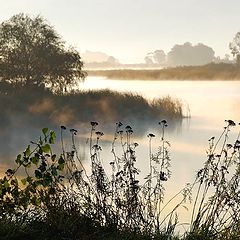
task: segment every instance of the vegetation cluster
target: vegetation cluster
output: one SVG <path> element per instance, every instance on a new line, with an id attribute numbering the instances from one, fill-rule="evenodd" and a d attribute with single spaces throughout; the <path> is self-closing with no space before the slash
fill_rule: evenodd
<path id="1" fill-rule="evenodd" d="M 232 144 L 228 142 L 230 131 L 236 124 L 231 120 L 226 120 L 226 125 L 218 140 L 213 137 L 209 139 L 209 148 L 203 168 L 198 171 L 194 182 L 187 185 L 169 200 L 164 198 L 166 191 L 166 182 L 171 180 L 171 173 L 170 144 L 165 138 L 165 131 L 168 123 L 164 119 L 159 124 L 160 136 L 158 136 L 159 146 L 155 153 L 152 147 L 152 142 L 157 136 L 152 133 L 148 133 L 149 149 L 149 172 L 142 182 L 139 178 L 140 170 L 135 166 L 137 161 L 136 150 L 139 146 L 133 139 L 133 130 L 131 126 L 123 126 L 121 122 L 117 123 L 111 147 L 112 158 L 107 160 L 111 170 L 107 171 L 104 166 L 107 162 L 101 156 L 103 132 L 99 131 L 97 122 L 91 122 L 91 127 L 89 141 L 89 162 L 90 166 L 86 166 L 79 156 L 79 149 L 76 145 L 77 130 L 70 129 L 71 144 L 67 144 L 66 140 L 68 136 L 66 127 L 61 125 L 60 142 L 62 150 L 59 155 L 54 153 L 54 145 L 56 138 L 56 134 L 46 128 L 42 129 L 42 134 L 38 141 L 32 141 L 23 153 L 18 155 L 15 161 L 16 165 L 15 169 L 8 169 L 5 174 L 0 180 L 0 233 L 2 239 L 163 239 L 182 239 L 186 240 L 197 239 L 216 239 L 237 240 L 240 236 L 239 194 L 240 168 L 240 133 Z M 180 207 L 184 207 L 187 201 L 192 201 L 191 217 L 187 231 L 180 235 L 177 231 L 177 227 L 183 224 L 178 221 L 178 211 Z M 164 211 L 170 204 L 171 208 L 169 212 Z M 177 198 L 177 204 L 172 204 Z"/>
<path id="2" fill-rule="evenodd" d="M 25 86 L 29 85 L 42 86 L 48 85 L 53 90 L 60 93 L 65 92 L 85 77 L 85 73 L 83 70 L 83 63 L 81 60 L 80 54 L 72 47 L 66 47 L 65 43 L 57 33 L 53 27 L 48 24 L 46 20 L 39 16 L 32 18 L 28 15 L 20 13 L 1 23 L 0 26 L 0 82 L 5 82 Z"/>
<path id="3" fill-rule="evenodd" d="M 218 61 L 218 58 L 215 57 L 215 53 L 213 49 L 201 43 L 196 44 L 198 45 L 193 45 L 189 42 L 185 42 L 184 44 L 178 44 L 174 45 L 170 51 L 166 54 L 163 50 L 156 50 L 147 54 L 146 58 L 145 56 L 145 61 L 148 65 L 152 66 L 156 65 L 163 66 L 170 66 L 168 67 L 181 66 L 183 65 L 188 66 L 190 65 L 194 66 L 207 64 L 213 62 Z"/>
<path id="4" fill-rule="evenodd" d="M 117 121 L 119 119 L 124 122 L 128 122 L 134 125 L 141 124 L 143 131 L 145 126 L 150 121 L 162 118 L 167 118 L 171 123 L 181 122 L 183 115 L 181 102 L 168 96 L 150 101 L 150 102 L 140 95 L 131 93 L 121 93 L 109 90 L 93 91 L 73 91 L 67 94 L 62 95 L 54 94 L 51 90 L 35 86 L 27 86 L 23 87 L 16 85 L 4 83 L 0 83 L 0 96 L 1 124 L 0 128 L 13 127 L 14 123 L 19 126 L 27 125 L 38 128 L 47 124 L 53 127 L 57 125 L 66 124 L 78 125 L 87 123 L 93 119 L 98 120 L 102 123 L 108 123 Z M 16 121 L 11 121 L 14 117 Z"/>
<path id="5" fill-rule="evenodd" d="M 139 69 L 135 70 L 126 69 L 118 70 L 89 70 L 88 72 L 89 76 L 102 76 L 111 79 L 134 80 L 192 80 L 190 81 L 197 80 L 240 80 L 240 70 L 239 66 L 235 64 L 221 63 L 211 63 L 206 65 L 200 66 L 184 66 L 172 68 L 167 68 L 151 70 L 144 69 L 142 70 Z"/>

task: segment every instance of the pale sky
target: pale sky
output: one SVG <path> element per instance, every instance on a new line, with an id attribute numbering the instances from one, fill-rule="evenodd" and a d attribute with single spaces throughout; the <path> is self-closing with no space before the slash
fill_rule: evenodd
<path id="1" fill-rule="evenodd" d="M 81 53 L 87 50 L 104 52 L 117 58 L 123 63 L 138 62 L 143 62 L 147 53 L 159 49 L 163 49 L 166 53 L 172 48 L 174 44 L 182 44 L 185 42 L 190 42 L 194 44 L 201 42 L 213 48 L 217 56 L 224 57 L 225 53 L 229 53 L 228 44 L 233 38 L 236 32 L 240 31 L 240 0 L 129 0 L 22 0 L 0 0 L 0 22 L 8 19 L 13 15 L 22 12 L 32 15 L 40 14 L 43 17 L 51 24 L 67 43 L 76 47 Z"/>

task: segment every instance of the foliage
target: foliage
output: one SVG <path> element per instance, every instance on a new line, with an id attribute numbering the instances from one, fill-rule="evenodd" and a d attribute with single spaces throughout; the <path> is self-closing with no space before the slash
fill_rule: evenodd
<path id="1" fill-rule="evenodd" d="M 148 53 L 146 57 L 145 56 L 145 61 L 146 63 L 151 65 L 155 63 L 156 64 L 162 65 L 166 63 L 166 55 L 164 51 L 162 50 L 155 50 L 154 52 Z"/>
<path id="2" fill-rule="evenodd" d="M 0 80 L 25 85 L 33 84 L 38 85 L 50 86 L 53 90 L 61 92 L 66 91 L 68 87 L 72 86 L 78 81 L 84 78 L 85 74 L 82 70 L 83 63 L 79 54 L 76 50 L 72 48 L 66 49 L 65 45 L 58 34 L 55 32 L 54 28 L 47 23 L 43 18 L 39 16 L 31 18 L 30 16 L 20 13 L 1 23 L 0 28 Z"/>
<path id="3" fill-rule="evenodd" d="M 0 180 L 0 194 L 1 216 L 12 217 L 11 214 L 21 213 L 23 212 L 30 211 L 36 207 L 40 206 L 44 208 L 51 201 L 51 197 L 55 192 L 59 190 L 61 179 L 62 177 L 58 174 L 64 169 L 64 160 L 61 156 L 58 160 L 55 154 L 52 154 L 51 145 L 54 144 L 56 136 L 53 131 L 48 132 L 47 128 L 42 129 L 43 135 L 38 142 L 31 142 L 35 149 L 31 149 L 29 145 L 23 153 L 18 155 L 15 162 L 18 166 L 14 169 L 8 169 L 5 176 Z M 19 179 L 16 174 L 20 169 L 24 169 L 25 177 Z"/>
<path id="4" fill-rule="evenodd" d="M 236 34 L 233 40 L 229 45 L 229 47 L 234 58 L 235 56 L 236 58 L 236 62 L 238 66 L 240 63 L 240 32 L 236 33 Z"/>
<path id="5" fill-rule="evenodd" d="M 191 43 L 187 42 L 182 45 L 176 44 L 171 50 L 168 54 L 167 57 L 168 64 L 172 66 L 176 66 L 197 65 L 202 65 L 210 63 L 214 61 L 215 59 L 214 55 L 215 53 L 213 49 L 201 43 L 200 43 L 194 46 Z"/>
<path id="6" fill-rule="evenodd" d="M 59 158 L 52 150 L 56 137 L 55 133 L 46 128 L 42 129 L 42 135 L 37 142 L 32 142 L 21 155 L 16 156 L 16 169 L 8 169 L 5 176 L 0 179 L 0 204 L 1 208 L 0 221 L 0 234 L 3 239 L 19 239 L 23 238 L 46 239 L 158 239 L 174 240 L 211 239 L 235 240 L 239 238 L 240 230 L 239 201 L 240 171 L 240 132 L 233 144 L 228 143 L 230 131 L 236 124 L 231 120 L 226 120 L 226 125 L 220 137 L 215 142 L 215 137 L 209 138 L 209 149 L 207 153 L 207 160 L 199 171 L 193 184 L 189 184 L 168 200 L 165 199 L 166 183 L 171 179 L 171 161 L 169 152 L 170 144 L 165 138 L 166 120 L 161 120 L 159 124 L 160 135 L 158 148 L 155 152 L 152 144 L 157 135 L 148 133 L 149 145 L 149 170 L 143 181 L 139 179 L 140 170 L 136 166 L 137 157 L 136 152 L 138 145 L 133 139 L 133 130 L 131 126 L 124 127 L 121 121 L 117 123 L 111 147 L 112 157 L 109 163 L 110 169 L 104 166 L 101 155 L 102 147 L 101 143 L 104 133 L 98 130 L 98 123 L 93 121 L 88 141 L 89 151 L 90 169 L 79 155 L 79 149 L 76 144 L 77 130 L 70 128 L 71 145 L 65 141 L 68 136 L 66 126 L 61 126 L 60 136 L 61 152 Z M 179 224 L 178 215 L 178 209 L 185 206 L 185 203 L 192 199 L 193 193 L 195 194 L 189 229 L 180 237 L 175 230 Z M 166 209 L 171 205 L 170 211 Z"/>
<path id="7" fill-rule="evenodd" d="M 171 174 L 169 152 L 169 144 L 164 137 L 164 131 L 168 123 L 164 120 L 159 123 L 161 132 L 160 145 L 156 153 L 152 155 L 152 148 L 149 155 L 150 171 L 142 185 L 138 179 L 139 171 L 135 166 L 136 160 L 135 150 L 139 145 L 132 140 L 133 131 L 131 127 L 127 126 L 123 129 L 122 123 L 117 123 L 112 144 L 113 159 L 110 163 L 111 174 L 107 174 L 103 166 L 101 158 L 101 139 L 104 134 L 97 130 L 98 122 L 91 122 L 91 129 L 89 141 L 89 154 L 92 170 L 88 172 L 79 156 L 75 141 L 77 130 L 71 128 L 72 149 L 66 151 L 64 139 L 66 127 L 61 126 L 61 136 L 62 152 L 59 158 L 53 153 L 51 145 L 55 142 L 55 133 L 46 128 L 42 129 L 42 135 L 37 142 L 31 142 L 33 146 L 29 145 L 23 153 L 18 155 L 16 160 L 17 168 L 6 170 L 6 175 L 1 179 L 0 192 L 1 208 L 0 221 L 5 225 L 7 221 L 11 223 L 18 222 L 16 234 L 20 234 L 19 229 L 25 234 L 33 231 L 38 231 L 40 235 L 48 234 L 44 231 L 56 231 L 61 236 L 70 236 L 82 234 L 86 234 L 86 239 L 101 239 L 104 235 L 106 239 L 115 239 L 116 236 L 131 239 L 150 239 L 154 236 L 158 239 L 167 239 L 173 234 L 177 221 L 174 216 L 175 212 L 182 202 L 171 211 L 168 216 L 163 217 L 159 214 L 164 207 L 163 203 L 164 195 L 164 186 Z M 149 133 L 149 144 L 155 135 Z M 10 237 L 6 231 L 0 229 L 2 233 Z M 40 231 L 38 226 L 46 226 Z M 99 230 L 102 235 L 98 238 Z"/>
<path id="8" fill-rule="evenodd" d="M 120 119 L 122 122 L 126 122 L 134 126 L 141 126 L 137 134 L 145 134 L 150 120 L 155 122 L 159 119 L 164 118 L 168 120 L 172 127 L 180 125 L 183 117 L 182 109 L 183 107 L 181 103 L 178 99 L 167 97 L 158 98 L 153 101 L 149 101 L 140 95 L 129 93 L 121 93 L 109 90 L 89 91 L 75 91 L 67 94 L 61 95 L 54 94 L 47 89 L 31 86 L 22 87 L 18 85 L 14 85 L 7 83 L 0 83 L 0 109 L 1 113 L 0 117 L 1 121 L 0 128 L 4 128 L 8 127 L 12 128 L 27 125 L 33 128 L 38 129 L 46 125 L 50 127 L 63 124 L 71 124 L 74 126 L 84 124 L 87 126 L 90 121 L 100 119 L 104 126 L 104 132 L 112 133 L 112 128 L 108 127 L 108 123 L 116 122 Z M 16 120 L 11 121 L 12 117 Z"/>

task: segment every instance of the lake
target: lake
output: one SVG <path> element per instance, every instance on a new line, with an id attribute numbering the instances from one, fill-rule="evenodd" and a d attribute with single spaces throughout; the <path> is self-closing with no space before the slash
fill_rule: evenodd
<path id="1" fill-rule="evenodd" d="M 206 151 L 208 147 L 208 140 L 213 136 L 218 137 L 222 132 L 225 125 L 224 119 L 233 119 L 236 123 L 240 122 L 240 82 L 236 81 L 161 81 L 111 80 L 100 77 L 88 77 L 85 82 L 80 84 L 81 88 L 86 89 L 102 89 L 107 88 L 118 91 L 125 92 L 134 92 L 140 94 L 148 99 L 158 98 L 169 95 L 172 97 L 180 99 L 184 106 L 184 112 L 187 113 L 189 107 L 191 115 L 191 119 L 184 119 L 181 128 L 174 131 L 167 131 L 166 138 L 170 141 L 171 146 L 172 179 L 167 184 L 171 190 L 181 189 L 187 182 L 192 182 L 196 174 L 196 172 L 203 164 L 206 159 Z M 138 153 L 138 158 L 140 169 L 148 169 L 146 160 L 148 157 L 148 138 L 138 139 L 140 142 Z M 233 138 L 237 136 L 239 128 L 235 127 L 232 131 Z M 155 124 L 150 122 L 149 128 Z"/>
<path id="2" fill-rule="evenodd" d="M 213 136 L 219 137 L 225 125 L 224 119 L 233 119 L 236 123 L 240 122 L 240 112 L 239 108 L 240 98 L 240 82 L 236 81 L 145 81 L 109 80 L 102 77 L 87 77 L 84 83 L 80 83 L 79 88 L 84 90 L 95 89 L 103 89 L 107 88 L 122 92 L 132 92 L 140 94 L 150 100 L 154 98 L 160 98 L 168 95 L 174 98 L 178 98 L 182 102 L 184 109 L 184 114 L 191 114 L 191 118 L 185 118 L 180 126 L 172 130 L 170 125 L 166 131 L 166 138 L 171 144 L 170 152 L 172 176 L 166 183 L 167 197 L 172 196 L 175 192 L 184 187 L 186 183 L 193 182 L 197 170 L 201 168 L 206 158 L 206 151 L 208 147 L 208 140 Z M 4 173 L 9 166 L 9 160 L 14 158 L 19 153 L 29 144 L 29 142 L 39 136 L 40 129 L 33 129 L 28 126 L 17 125 L 14 129 L 9 128 L 7 138 L 1 138 L 2 143 L 0 155 L 1 163 L 0 173 Z M 142 170 L 140 179 L 148 174 L 149 166 L 149 150 L 148 146 L 149 142 L 147 136 L 141 137 L 135 135 L 135 140 L 139 145 L 136 150 L 137 156 L 137 166 Z M 110 170 L 109 162 L 113 161 L 113 156 L 111 153 L 111 145 L 112 135 L 105 134 L 102 139 L 103 149 L 101 154 L 104 167 Z M 158 137 L 153 140 L 153 150 L 156 151 L 159 143 L 160 133 L 158 122 L 148 121 L 149 130 L 146 134 L 152 132 Z M 89 159 L 87 155 L 89 151 L 86 140 L 89 135 L 81 136 L 81 124 L 79 130 L 80 149 L 82 156 Z M 232 131 L 233 138 L 237 136 L 238 132 L 237 126 Z M 86 169 L 90 166 L 89 161 L 85 161 Z M 133 129 L 137 134 L 138 130 L 137 127 Z M 116 122 L 112 122 L 113 129 Z M 186 221 L 190 220 L 186 218 Z M 128 125 L 128 123 L 123 124 Z"/>
<path id="3" fill-rule="evenodd" d="M 207 151 L 209 144 L 209 139 L 214 136 L 218 138 L 226 125 L 225 120 L 231 119 L 238 123 L 240 122 L 240 109 L 239 105 L 240 101 L 240 82 L 236 81 L 157 81 L 115 80 L 107 79 L 103 77 L 88 77 L 85 82 L 80 84 L 80 87 L 84 89 L 102 89 L 107 88 L 122 92 L 134 92 L 140 94 L 148 99 L 159 98 L 169 95 L 174 98 L 178 98 L 183 104 L 185 114 L 191 114 L 191 119 L 187 118 L 183 120 L 181 127 L 170 131 L 166 130 L 166 138 L 171 144 L 170 152 L 172 176 L 170 180 L 166 182 L 165 188 L 166 190 L 165 199 L 168 200 L 188 183 L 192 183 L 195 179 L 196 173 L 203 165 L 207 158 Z M 140 144 L 136 151 L 137 155 L 138 165 L 142 172 L 142 176 L 146 176 L 149 168 L 148 141 L 147 137 L 135 140 Z M 180 223 L 189 223 L 192 206 L 191 204 L 185 204 L 189 211 L 183 208 L 178 210 Z M 238 134 L 239 126 L 235 126 L 231 131 L 232 138 L 228 139 L 232 144 Z M 154 133 L 160 135 L 156 130 L 157 123 L 149 123 L 149 131 Z M 110 146 L 108 151 L 103 153 L 103 159 L 109 159 L 110 155 Z M 177 199 L 166 208 L 166 214 L 178 201 Z M 156 152 L 159 140 L 155 138 L 155 150 Z M 107 162 L 103 163 L 107 166 Z"/>
<path id="4" fill-rule="evenodd" d="M 184 113 L 188 115 L 190 110 L 191 118 L 183 120 L 181 127 L 171 131 L 166 131 L 166 138 L 171 142 L 171 149 L 172 169 L 173 173 L 172 178 L 178 179 L 177 183 L 182 186 L 188 181 L 192 181 L 195 175 L 195 171 L 201 167 L 206 158 L 206 150 L 208 146 L 208 139 L 213 136 L 219 136 L 223 128 L 225 119 L 231 119 L 237 122 L 240 122 L 240 112 L 239 108 L 240 98 L 240 81 L 164 81 L 110 80 L 103 77 L 87 77 L 84 83 L 80 83 L 79 88 L 84 90 L 93 89 L 102 89 L 107 88 L 122 92 L 134 92 L 140 94 L 148 99 L 158 98 L 169 95 L 172 97 L 180 99 L 184 107 Z M 23 126 L 18 129 L 8 129 L 9 132 L 7 140 L 9 150 L 1 152 L 2 159 L 7 159 L 0 163 L 7 167 L 9 159 L 21 152 L 29 142 L 39 135 L 39 129 L 31 130 L 33 134 L 33 138 L 29 138 L 29 134 L 27 131 L 27 126 Z M 146 169 L 144 165 L 147 161 L 142 160 L 148 158 L 148 138 L 135 139 L 141 145 L 137 148 L 140 167 Z M 156 127 L 158 127 L 158 123 L 149 121 L 149 131 L 159 135 L 159 132 L 156 132 Z M 233 133 L 237 135 L 237 127 Z M 156 146 L 158 143 L 157 139 L 154 139 Z M 137 133 L 139 129 L 132 129 Z M 11 156 L 7 156 L 7 153 L 12 153 Z"/>

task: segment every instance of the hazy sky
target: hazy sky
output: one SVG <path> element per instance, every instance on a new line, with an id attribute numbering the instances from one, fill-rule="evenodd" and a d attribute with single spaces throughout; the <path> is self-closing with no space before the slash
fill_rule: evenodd
<path id="1" fill-rule="evenodd" d="M 143 62 L 144 57 L 147 53 L 157 49 L 163 49 L 166 53 L 171 49 L 174 44 L 182 44 L 188 41 L 194 44 L 201 42 L 211 47 L 215 50 L 217 56 L 223 57 L 225 53 L 229 53 L 228 45 L 237 31 L 240 31 L 240 0 L 36 0 L 0 0 L 0 22 L 8 19 L 13 15 L 22 12 L 33 15 L 40 14 L 52 24 L 59 34 L 70 44 L 76 47 L 82 52 L 86 50 L 97 51 L 101 51 L 114 56 L 122 62 Z"/>

